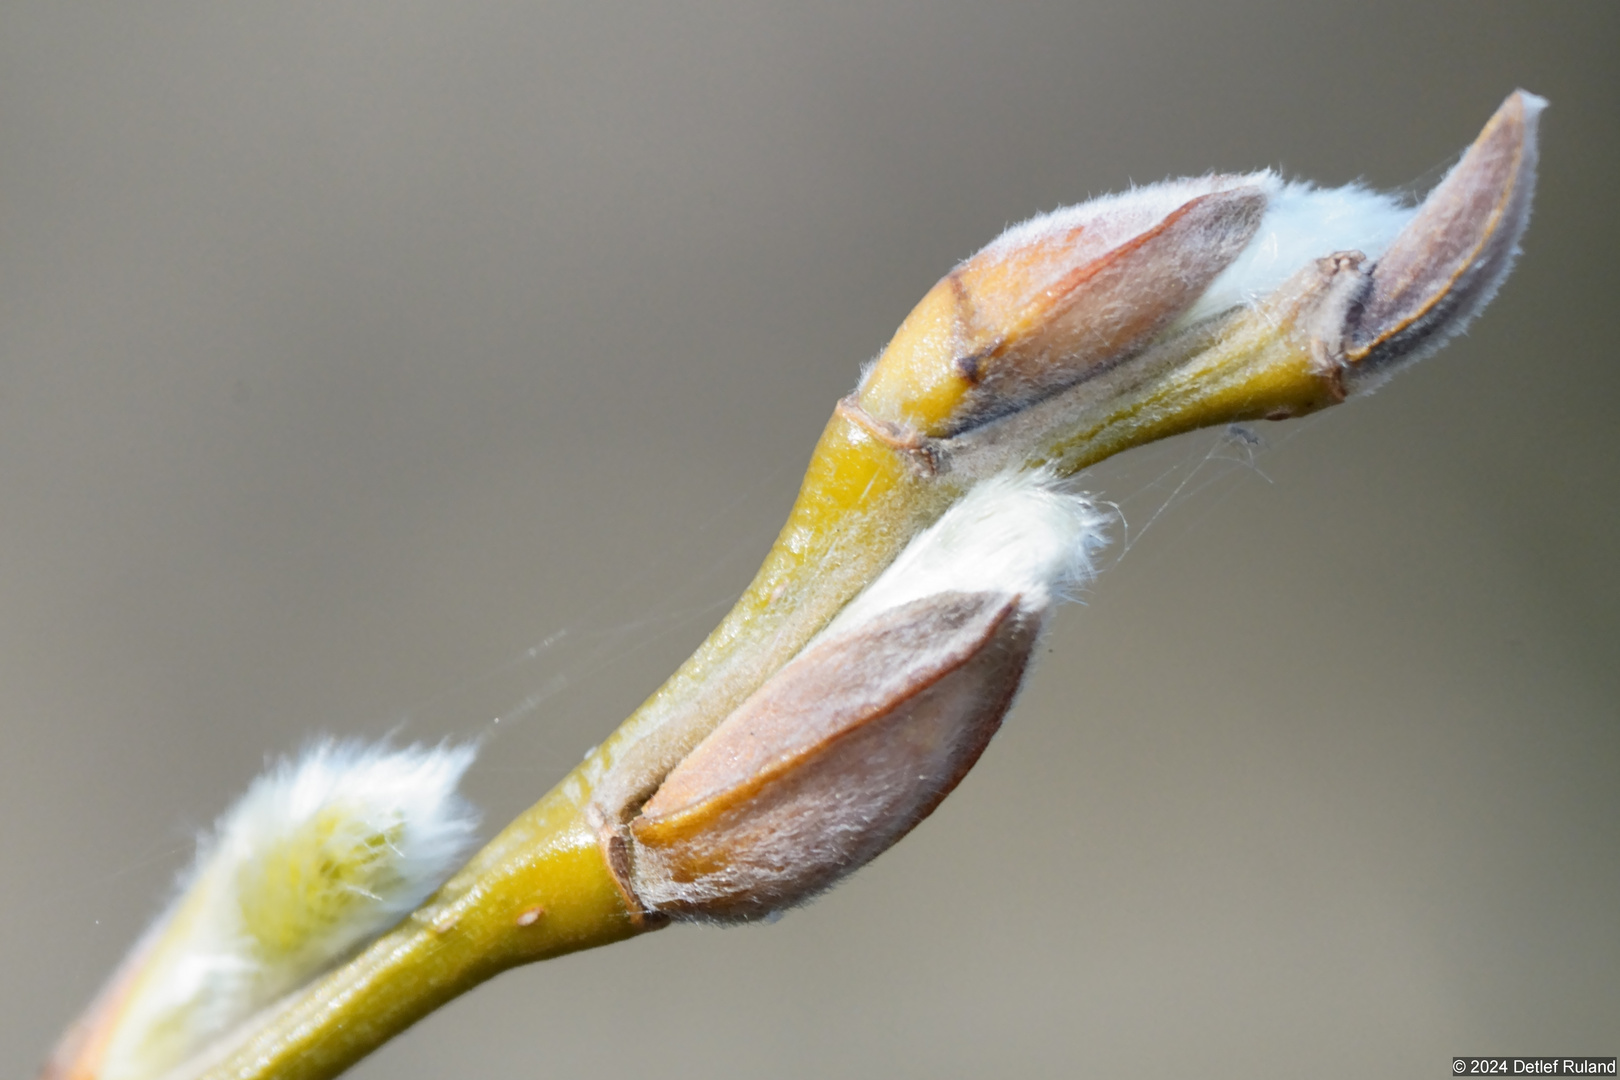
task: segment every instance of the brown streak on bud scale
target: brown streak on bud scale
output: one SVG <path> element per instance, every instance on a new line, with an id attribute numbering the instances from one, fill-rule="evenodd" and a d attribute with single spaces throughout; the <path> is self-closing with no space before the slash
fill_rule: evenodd
<path id="1" fill-rule="evenodd" d="M 917 427 L 925 436 L 953 436 L 1104 371 L 1135 353 L 1172 324 L 1243 250 L 1259 227 L 1267 195 L 1258 187 L 1240 186 L 1196 196 L 1123 241 L 1112 242 L 1109 221 L 1087 222 L 1010 247 L 995 243 L 952 271 L 911 312 L 883 353 L 858 397 L 873 417 Z"/>

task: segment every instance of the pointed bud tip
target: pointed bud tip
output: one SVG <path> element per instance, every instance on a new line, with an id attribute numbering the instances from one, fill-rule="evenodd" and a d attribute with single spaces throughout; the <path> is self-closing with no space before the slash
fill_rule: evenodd
<path id="1" fill-rule="evenodd" d="M 1351 389 L 1367 390 L 1381 383 L 1395 367 L 1426 357 L 1458 333 L 1489 303 L 1510 271 L 1529 220 L 1535 184 L 1538 120 L 1547 100 L 1520 89 L 1506 99 L 1459 162 L 1425 200 L 1416 215 L 1372 269 L 1369 288 L 1349 332 L 1346 353 Z"/>

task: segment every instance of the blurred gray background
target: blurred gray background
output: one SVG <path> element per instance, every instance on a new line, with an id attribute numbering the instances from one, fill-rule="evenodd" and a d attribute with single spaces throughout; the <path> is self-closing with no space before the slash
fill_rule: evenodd
<path id="1" fill-rule="evenodd" d="M 1133 539 L 1081 605 L 1061 612 L 1029 689 L 977 771 L 915 835 L 830 896 L 768 928 L 682 929 L 506 975 L 425 1022 L 358 1069 L 358 1077 L 1443 1076 L 1452 1054 L 1620 1052 L 1620 496 L 1616 280 L 1620 9 L 1615 3 L 953 4 L 7 4 L 0 31 L 0 1075 L 27 1077 L 159 905 L 204 827 L 265 763 L 317 732 L 490 739 L 469 784 L 492 830 L 546 789 L 685 657 L 747 581 L 782 519 L 830 407 L 933 280 L 1008 224 L 1037 211 L 1167 175 L 1273 166 L 1323 182 L 1428 187 L 1515 85 L 1548 95 L 1541 191 L 1521 268 L 1471 334 L 1369 400 L 1293 425 L 1257 425 L 1266 449 L 1214 432 L 1145 451 L 1087 479 L 1125 509 Z"/>

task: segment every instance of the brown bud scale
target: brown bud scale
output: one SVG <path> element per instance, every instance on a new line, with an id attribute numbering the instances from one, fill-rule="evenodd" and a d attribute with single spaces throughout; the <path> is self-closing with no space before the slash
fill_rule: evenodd
<path id="1" fill-rule="evenodd" d="M 633 890 L 647 908 L 677 916 L 728 920 L 757 918 L 806 899 L 890 846 L 919 822 L 951 791 L 981 754 L 1015 695 L 1038 630 L 1039 617 L 1021 609 L 1018 596 L 1004 593 L 943 593 L 901 606 L 832 641 L 811 646 L 717 728 L 670 776 L 630 824 Z"/>

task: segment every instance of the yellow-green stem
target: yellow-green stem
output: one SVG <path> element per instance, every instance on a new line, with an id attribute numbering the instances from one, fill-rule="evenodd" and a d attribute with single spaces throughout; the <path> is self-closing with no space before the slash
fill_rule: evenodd
<path id="1" fill-rule="evenodd" d="M 912 438 L 894 418 L 865 416 L 854 401 L 840 407 L 822 434 L 791 516 L 749 589 L 693 656 L 610 737 L 543 799 L 513 823 L 418 911 L 354 960 L 275 1007 L 183 1074 L 188 1080 L 322 1080 L 332 1077 L 440 1005 L 509 967 L 624 939 L 651 927 L 615 878 L 599 839 L 603 818 L 631 812 L 702 738 L 789 659 L 985 470 L 1045 464 L 1066 475 L 1126 448 L 1177 432 L 1239 419 L 1312 411 L 1338 399 L 1298 318 L 1323 298 L 1327 278 L 1302 284 L 1270 310 L 1259 309 L 1096 380 L 1096 391 L 1030 408 L 1026 419 L 950 439 Z"/>
<path id="2" fill-rule="evenodd" d="M 624 939 L 639 931 L 584 819 L 580 786 L 570 777 L 517 819 L 420 909 L 346 965 L 268 1011 L 228 1047 L 187 1069 L 183 1075 L 219 1080 L 248 1077 L 312 1080 L 334 1076 L 434 1009 L 509 967 Z"/>

